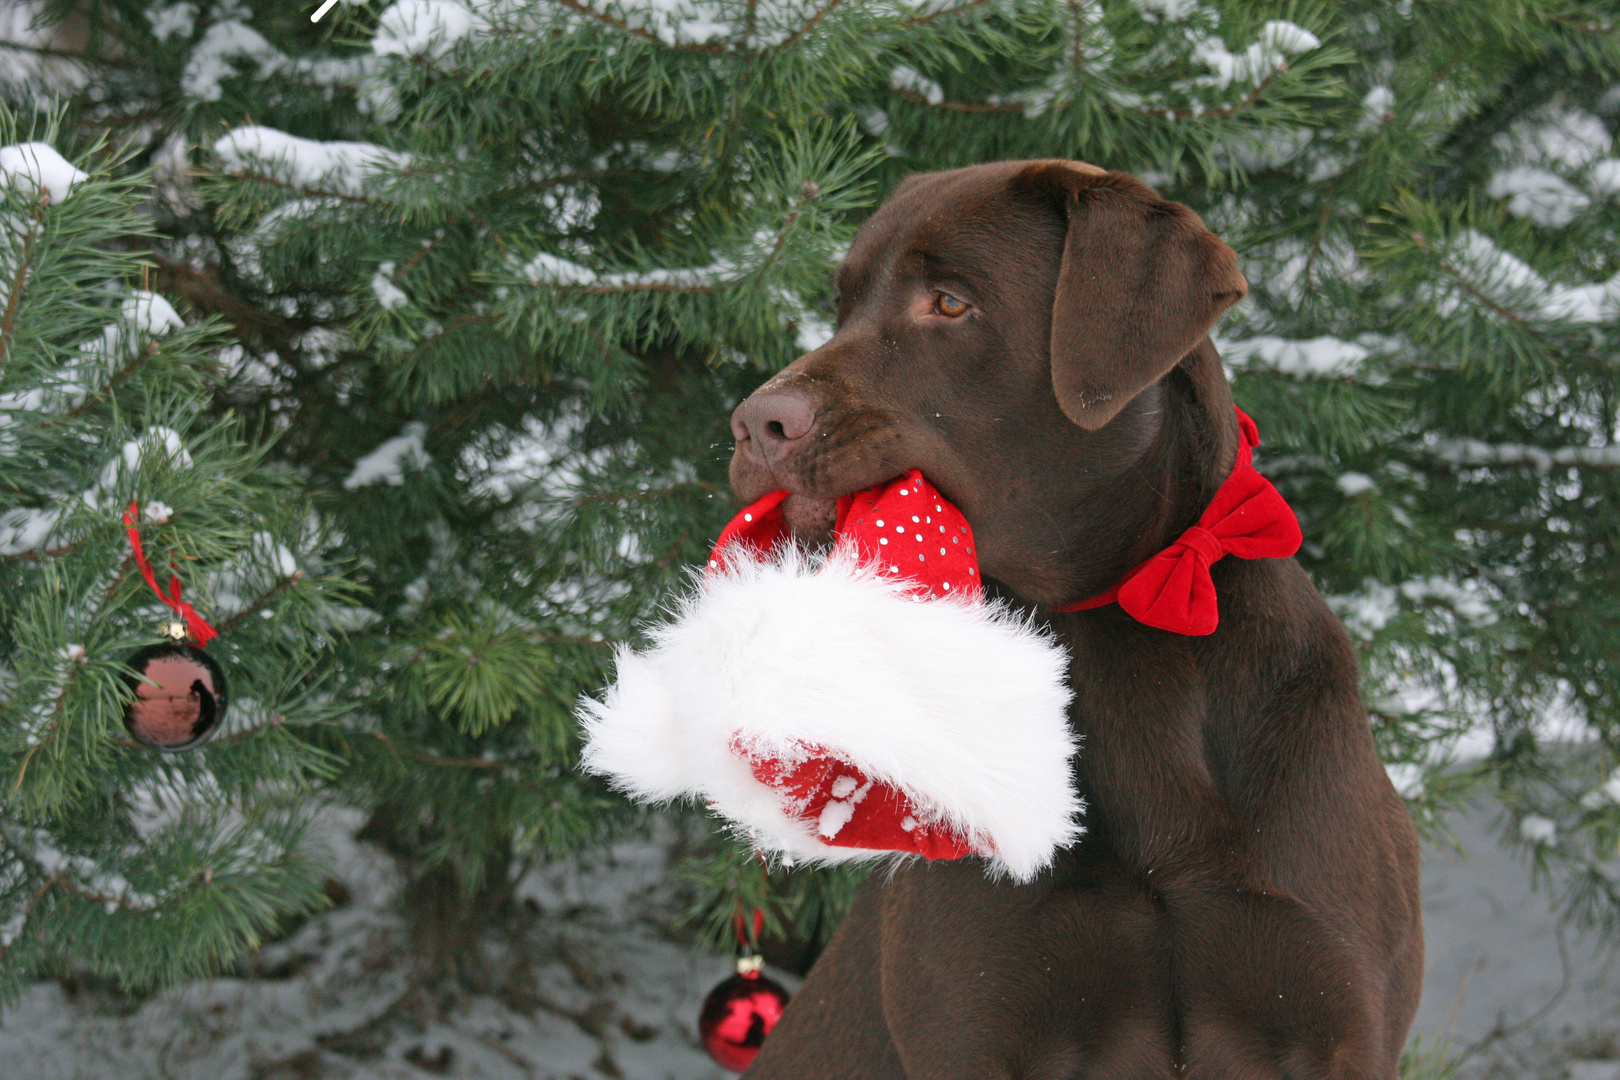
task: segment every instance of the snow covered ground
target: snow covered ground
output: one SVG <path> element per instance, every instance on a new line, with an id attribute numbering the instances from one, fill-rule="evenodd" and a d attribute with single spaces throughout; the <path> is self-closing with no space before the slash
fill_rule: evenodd
<path id="1" fill-rule="evenodd" d="M 246 977 L 218 978 L 154 997 L 137 1006 L 93 989 L 72 994 L 55 983 L 38 983 L 4 1017 L 0 1035 L 0 1080 L 420 1080 L 433 1075 L 480 1080 L 635 1078 L 714 1080 L 729 1075 L 711 1063 L 696 1041 L 695 1021 L 704 993 L 730 972 L 730 962 L 673 941 L 665 928 L 676 901 L 664 884 L 665 847 L 655 844 L 623 844 L 590 869 L 545 868 L 524 879 L 519 895 L 535 915 L 521 949 L 492 948 L 502 990 L 447 1003 L 412 990 L 406 928 L 392 910 L 399 884 L 388 857 L 350 839 L 359 817 L 333 815 L 328 843 L 353 901 L 312 919 L 285 940 L 268 946 L 243 966 Z"/>
<path id="2" fill-rule="evenodd" d="M 357 820 L 338 815 L 329 842 L 354 901 L 324 914 L 254 957 L 239 976 L 195 984 L 135 1005 L 104 993 L 39 983 L 6 1015 L 0 1033 L 0 1078 L 7 1080 L 415 1080 L 436 1075 L 474 1080 L 565 1080 L 606 1077 L 628 1080 L 716 1080 L 727 1075 L 707 1061 L 696 1041 L 695 1018 L 703 994 L 728 973 L 729 963 L 674 941 L 665 928 L 677 900 L 662 880 L 666 850 L 657 844 L 624 844 L 588 870 L 545 868 L 526 878 L 520 893 L 537 911 L 521 948 L 509 950 L 499 991 L 438 1002 L 410 989 L 404 928 L 390 910 L 398 885 L 387 858 L 348 838 Z M 1428 852 L 1424 875 L 1430 970 L 1415 1031 L 1429 1040 L 1449 1035 L 1474 1076 L 1557 1080 L 1620 1080 L 1620 962 L 1596 940 L 1558 928 L 1544 900 L 1529 892 L 1524 865 L 1495 846 L 1485 813 L 1458 823 L 1468 860 Z"/>
<path id="3" fill-rule="evenodd" d="M 1527 863 L 1497 846 L 1490 830 L 1492 811 L 1486 809 L 1456 821 L 1456 831 L 1469 856 L 1463 860 L 1430 848 L 1425 851 L 1423 879 L 1427 966 L 1423 1000 L 1413 1030 L 1428 1042 L 1449 1037 L 1468 1074 L 1499 1078 L 1546 1078 L 1552 1080 L 1620 1080 L 1620 958 L 1599 938 L 1559 926 L 1546 899 L 1529 890 Z"/>

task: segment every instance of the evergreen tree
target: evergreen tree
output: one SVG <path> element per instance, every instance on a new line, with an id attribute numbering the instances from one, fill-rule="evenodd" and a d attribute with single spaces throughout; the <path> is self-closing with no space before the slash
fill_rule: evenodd
<path id="1" fill-rule="evenodd" d="M 56 133 L 48 120 L 19 121 L 0 107 L 0 772 L 0 996 L 8 997 L 42 969 L 83 969 L 131 988 L 210 972 L 321 902 L 319 868 L 298 848 L 313 789 L 341 765 L 320 738 L 336 707 L 312 671 L 340 616 L 345 589 L 323 572 L 307 503 L 295 479 L 232 419 L 209 414 L 223 334 L 211 321 L 188 326 L 165 297 L 139 287 L 152 268 L 129 242 L 148 236 L 144 177 L 104 143 L 88 143 L 72 165 L 52 146 Z M 167 566 L 183 581 L 183 597 L 222 633 L 209 650 L 229 675 L 226 711 L 205 749 L 167 755 L 133 738 L 123 719 L 134 690 L 130 658 L 171 614 L 148 587 L 121 519 L 136 500 L 143 549 L 167 589 Z"/>
<path id="2" fill-rule="evenodd" d="M 541 0 L 341 5 L 311 24 L 308 4 L 197 1 L 162 6 L 108 3 L 42 8 L 81 41 L 76 123 L 136 133 L 169 189 L 158 210 L 160 279 L 235 326 L 231 383 L 217 398 L 262 423 L 365 575 L 369 616 L 348 622 L 332 692 L 348 704 L 344 780 L 413 867 L 421 909 L 456 927 L 495 906 L 519 861 L 571 852 L 630 816 L 611 795 L 574 772 L 573 699 L 605 682 L 606 642 L 633 635 L 729 517 L 727 411 L 768 373 L 829 336 L 831 271 L 855 226 L 905 173 L 1001 158 L 1067 156 L 1134 173 L 1196 209 L 1236 248 L 1253 293 L 1217 331 L 1241 403 L 1267 436 L 1259 463 L 1295 504 L 1308 538 L 1302 559 L 1359 640 L 1371 721 L 1398 785 L 1427 825 L 1479 783 L 1508 800 L 1507 834 L 1526 843 L 1572 912 L 1613 929 L 1620 910 L 1613 857 L 1620 826 L 1616 509 L 1615 380 L 1620 162 L 1611 143 L 1620 76 L 1614 5 L 1606 0 L 1487 0 L 1469 5 L 1168 0 L 967 0 L 963 3 Z M 824 873 L 765 876 L 746 851 L 720 848 L 693 864 L 710 926 L 723 927 L 738 897 L 814 936 L 832 925 L 849 879 Z M 441 967 L 462 937 L 438 942 Z"/>

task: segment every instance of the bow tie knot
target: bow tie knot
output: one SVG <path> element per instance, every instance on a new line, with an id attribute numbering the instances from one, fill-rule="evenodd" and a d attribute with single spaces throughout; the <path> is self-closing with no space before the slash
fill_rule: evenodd
<path id="1" fill-rule="evenodd" d="M 1220 539 L 1207 529 L 1195 524 L 1183 533 L 1175 543 L 1191 551 L 1203 556 L 1203 563 L 1207 566 L 1217 561 L 1227 553 Z"/>

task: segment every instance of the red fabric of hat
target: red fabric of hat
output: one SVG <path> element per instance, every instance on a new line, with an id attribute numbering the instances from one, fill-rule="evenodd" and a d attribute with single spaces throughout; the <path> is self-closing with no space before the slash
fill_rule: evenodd
<path id="1" fill-rule="evenodd" d="M 800 743 L 800 755 L 791 760 L 755 752 L 744 741 L 732 740 L 732 750 L 747 760 L 756 779 L 780 793 L 784 809 L 814 826 L 822 842 L 830 846 L 916 853 L 930 859 L 955 859 L 970 854 L 994 854 L 974 847 L 972 839 L 929 819 L 907 796 L 885 783 L 868 778 L 858 767 L 829 748 Z M 907 584 L 918 599 L 954 597 L 977 602 L 982 596 L 972 531 L 964 516 L 915 468 L 894 481 L 839 498 L 834 529 L 835 547 Z M 762 558 L 792 539 L 780 506 L 789 493 L 776 490 L 744 509 L 721 531 L 708 564 L 711 573 L 722 570 L 730 557 Z"/>
<path id="2" fill-rule="evenodd" d="M 919 596 L 979 598 L 982 594 L 972 532 L 963 514 L 940 494 L 918 469 L 914 469 L 895 480 L 838 499 L 834 531 L 836 547 L 853 553 L 857 559 L 912 585 Z M 712 572 L 725 566 L 728 549 L 738 543 L 750 550 L 751 557 L 760 558 L 792 539 L 780 509 L 789 492 L 777 490 L 745 508 L 721 531 L 708 564 Z"/>

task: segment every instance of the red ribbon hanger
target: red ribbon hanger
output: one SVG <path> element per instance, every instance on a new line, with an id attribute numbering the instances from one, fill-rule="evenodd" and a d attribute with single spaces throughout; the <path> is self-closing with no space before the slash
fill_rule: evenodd
<path id="1" fill-rule="evenodd" d="M 147 584 L 163 603 L 172 609 L 185 623 L 189 639 L 199 648 L 205 647 L 208 642 L 218 636 L 218 632 L 198 614 L 189 602 L 183 601 L 181 583 L 177 575 L 171 574 L 168 596 L 159 588 L 152 565 L 145 555 L 138 527 L 140 513 L 137 501 L 132 501 L 123 518 L 133 555 Z"/>
<path id="2" fill-rule="evenodd" d="M 1086 600 L 1054 608 L 1058 611 L 1082 611 L 1117 602 L 1132 617 L 1148 626 L 1197 637 L 1213 633 L 1218 625 L 1218 603 L 1210 566 L 1229 554 L 1246 559 L 1292 557 L 1303 542 L 1298 520 L 1279 491 L 1252 466 L 1252 453 L 1260 444 L 1257 426 L 1249 416 L 1234 407 L 1240 425 L 1241 439 L 1233 469 L 1198 520 L 1173 543 L 1129 572 L 1115 588 Z"/>

